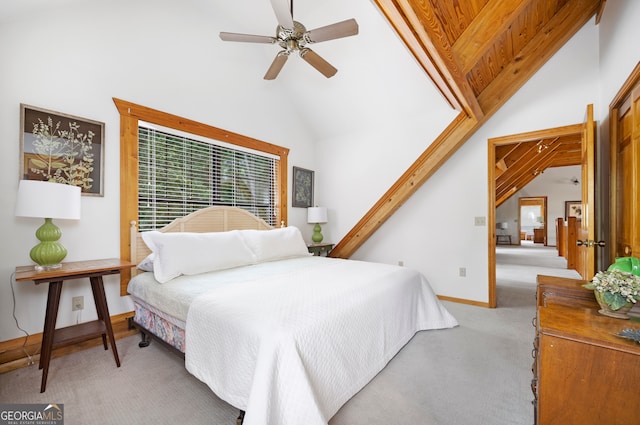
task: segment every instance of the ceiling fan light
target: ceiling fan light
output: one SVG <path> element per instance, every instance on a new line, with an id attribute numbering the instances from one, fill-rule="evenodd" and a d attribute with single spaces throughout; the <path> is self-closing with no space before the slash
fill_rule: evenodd
<path id="1" fill-rule="evenodd" d="M 316 53 L 306 48 L 307 44 L 347 37 L 358 34 L 359 28 L 355 19 L 350 19 L 308 31 L 301 23 L 293 20 L 293 0 L 270 0 L 279 24 L 276 28 L 276 38 L 272 37 L 224 32 L 220 32 L 219 36 L 224 41 L 236 41 L 241 42 L 278 44 L 283 50 L 276 57 L 263 78 L 269 80 L 275 79 L 286 61 L 289 54 L 294 51 L 298 51 L 301 57 L 327 78 L 331 77 L 337 73 L 337 69 L 330 64 Z"/>

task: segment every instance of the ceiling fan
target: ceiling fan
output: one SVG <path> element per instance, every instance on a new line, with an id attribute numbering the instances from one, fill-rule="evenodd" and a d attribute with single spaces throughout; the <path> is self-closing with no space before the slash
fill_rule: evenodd
<path id="1" fill-rule="evenodd" d="M 354 18 L 308 31 L 301 23 L 293 20 L 293 0 L 291 0 L 290 9 L 288 0 L 270 0 L 278 22 L 275 37 L 224 32 L 220 32 L 219 36 L 224 41 L 276 44 L 283 48 L 276 56 L 263 78 L 270 81 L 276 78 L 286 62 L 291 53 L 296 52 L 307 62 L 326 77 L 331 78 L 338 70 L 330 64 L 306 45 L 354 35 L 358 34 L 358 24 Z"/>

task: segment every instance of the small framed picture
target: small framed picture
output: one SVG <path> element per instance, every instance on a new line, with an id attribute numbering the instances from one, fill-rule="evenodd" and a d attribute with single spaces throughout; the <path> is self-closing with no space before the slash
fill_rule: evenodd
<path id="1" fill-rule="evenodd" d="M 293 169 L 293 181 L 292 204 L 293 207 L 309 208 L 313 206 L 314 194 L 314 171 L 301 168 L 294 166 Z"/>
<path id="2" fill-rule="evenodd" d="M 79 186 L 83 195 L 103 196 L 104 123 L 35 107 L 21 104 L 20 161 L 20 179 L 48 181 Z"/>
<path id="3" fill-rule="evenodd" d="M 576 217 L 577 219 L 581 219 L 582 215 L 582 205 L 581 201 L 565 201 L 565 220 L 566 220 L 570 217 Z"/>

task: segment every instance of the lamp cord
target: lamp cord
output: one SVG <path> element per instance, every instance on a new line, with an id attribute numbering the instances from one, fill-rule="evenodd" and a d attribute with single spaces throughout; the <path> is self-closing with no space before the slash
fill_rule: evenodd
<path id="1" fill-rule="evenodd" d="M 14 287 L 15 277 L 15 271 L 11 275 L 10 283 L 12 295 L 13 305 L 12 315 L 15 322 L 17 328 L 25 334 L 25 339 L 22 345 L 22 349 L 28 359 L 28 365 L 33 365 L 34 363 L 32 355 L 29 354 L 26 347 L 30 334 L 20 326 L 16 314 L 16 300 Z M 35 354 L 37 353 L 37 349 Z"/>

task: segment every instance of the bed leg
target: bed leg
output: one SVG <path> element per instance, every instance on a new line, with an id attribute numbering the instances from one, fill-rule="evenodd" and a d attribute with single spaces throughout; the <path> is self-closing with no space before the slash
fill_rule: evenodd
<path id="1" fill-rule="evenodd" d="M 245 414 L 245 411 L 241 410 L 240 409 L 239 415 L 236 421 L 236 425 L 242 425 L 243 423 L 244 418 Z"/>
<path id="2" fill-rule="evenodd" d="M 149 335 L 146 333 L 141 331 L 141 337 L 142 339 L 140 343 L 138 344 L 140 348 L 148 347 L 151 341 Z"/>

